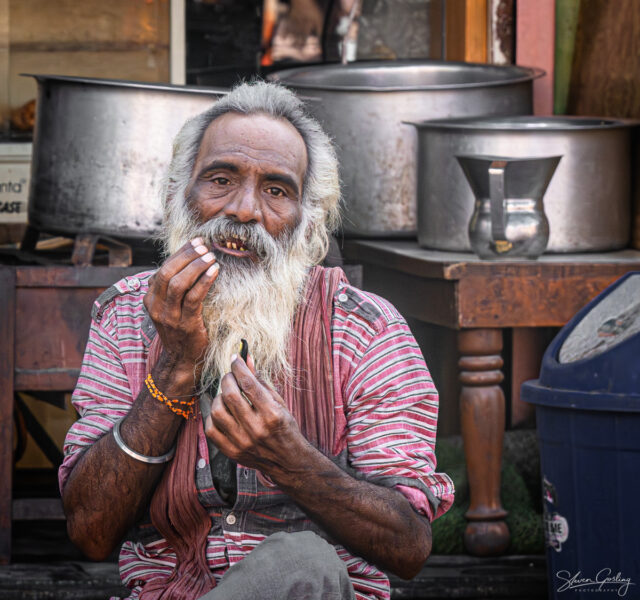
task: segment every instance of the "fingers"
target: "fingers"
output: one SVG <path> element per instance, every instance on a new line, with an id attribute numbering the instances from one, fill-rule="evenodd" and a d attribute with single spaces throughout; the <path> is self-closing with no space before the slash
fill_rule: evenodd
<path id="1" fill-rule="evenodd" d="M 243 391 L 232 373 L 228 373 L 221 379 L 220 390 L 221 400 L 225 407 L 238 423 L 247 424 L 251 418 L 254 411 L 254 407 L 253 403 Z"/>
<path id="2" fill-rule="evenodd" d="M 246 364 L 239 355 L 232 355 L 231 372 L 236 381 L 238 386 L 242 393 L 258 412 L 262 412 L 266 415 L 274 406 L 274 402 L 285 407 L 285 402 L 270 385 L 264 382 L 256 371 L 254 362 L 252 356 L 249 355 Z"/>
<path id="3" fill-rule="evenodd" d="M 205 434 L 224 454 L 234 460 L 238 460 L 242 451 L 253 446 L 252 425 L 246 420 L 240 423 L 233 413 L 233 408 L 236 403 L 240 404 L 246 402 L 236 396 L 233 400 L 230 395 L 220 394 L 213 399 L 211 415 L 205 422 Z"/>
<path id="4" fill-rule="evenodd" d="M 270 393 L 271 398 L 275 400 L 284 407 L 285 405 L 284 400 L 273 390 L 272 386 L 268 385 L 262 378 L 256 369 L 254 360 L 252 355 L 250 353 L 247 358 L 246 365 L 251 373 L 262 387 Z M 237 355 L 232 356 L 232 364 L 237 356 Z M 239 387 L 244 391 L 242 382 Z M 239 358 L 240 364 L 243 362 L 241 357 Z M 233 363 L 232 365 L 232 371 L 233 369 Z"/>
<path id="5" fill-rule="evenodd" d="M 287 445 L 301 436 L 295 420 L 281 403 L 278 395 L 259 381 L 241 357 L 235 356 L 232 362 L 231 371 L 222 378 L 220 385 L 220 394 L 213 400 L 210 423 L 207 419 L 205 431 L 206 435 L 224 454 L 241 463 L 259 469 L 264 469 L 266 465 L 282 461 L 280 454 Z"/>
<path id="6" fill-rule="evenodd" d="M 214 261 L 201 276 L 194 283 L 184 297 L 183 308 L 183 313 L 186 316 L 193 316 L 201 311 L 204 300 L 207 293 L 218 276 L 219 272 L 219 265 Z"/>
<path id="7" fill-rule="evenodd" d="M 164 318 L 177 322 L 180 318 L 184 309 L 189 317 L 199 311 L 206 294 L 217 277 L 219 270 L 214 254 L 203 245 L 199 237 L 186 244 L 177 252 L 168 259 L 150 281 L 150 287 L 145 305 L 149 309 L 157 308 L 162 313 Z M 152 318 L 154 314 L 150 311 Z"/>
<path id="8" fill-rule="evenodd" d="M 234 447 L 223 431 L 224 426 L 219 423 L 216 425 L 214 422 L 213 415 L 210 415 L 205 421 L 204 426 L 205 434 L 210 441 L 221 451 L 227 456 L 233 455 Z"/>
<path id="9" fill-rule="evenodd" d="M 152 278 L 154 286 L 158 292 L 165 291 L 171 277 L 181 270 L 194 259 L 206 253 L 207 249 L 202 242 L 202 238 L 196 238 L 186 243 L 175 253 L 165 260 L 161 268 Z"/>
<path id="10" fill-rule="evenodd" d="M 255 375 L 256 375 L 255 363 L 253 357 L 250 353 L 247 358 L 246 364 L 254 376 Z"/>
<path id="11" fill-rule="evenodd" d="M 231 372 L 233 381 L 236 386 L 252 405 L 257 409 L 259 405 L 264 403 L 264 397 L 266 390 L 262 383 L 258 379 L 256 375 L 252 357 L 248 356 L 248 361 L 250 360 L 254 368 L 250 368 L 246 362 L 238 355 L 232 355 Z"/>
<path id="12" fill-rule="evenodd" d="M 151 292 L 169 305 L 181 305 L 184 296 L 191 288 L 201 275 L 215 263 L 215 257 L 202 242 L 201 238 L 196 238 L 186 244 L 166 261 L 152 279 Z"/>
<path id="13" fill-rule="evenodd" d="M 227 438 L 233 441 L 237 436 L 239 428 L 238 423 L 233 415 L 226 406 L 221 395 L 217 395 L 213 400 L 210 414 L 211 426 Z"/>
<path id="14" fill-rule="evenodd" d="M 220 394 L 214 398 L 212 406 L 212 415 L 215 426 L 219 425 L 223 430 L 234 434 L 241 430 L 250 432 L 254 435 L 265 429 L 279 426 L 283 417 L 282 410 L 283 403 L 276 394 L 262 384 L 251 371 L 247 365 L 239 356 L 232 361 L 231 372 L 224 376 L 220 383 Z"/>

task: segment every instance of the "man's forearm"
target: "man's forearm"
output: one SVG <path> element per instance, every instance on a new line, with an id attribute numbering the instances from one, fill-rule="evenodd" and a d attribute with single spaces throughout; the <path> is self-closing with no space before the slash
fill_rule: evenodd
<path id="1" fill-rule="evenodd" d="M 307 450 L 297 454 L 296 462 L 284 468 L 275 467 L 270 475 L 275 483 L 284 491 L 315 521 L 340 543 L 353 553 L 403 578 L 412 578 L 419 570 L 431 552 L 431 527 L 426 517 L 422 517 L 414 511 L 406 498 L 398 491 L 351 477 L 310 445 Z"/>
<path id="2" fill-rule="evenodd" d="M 148 505 L 158 481 L 166 465 L 155 465 L 143 463 L 128 456 L 117 445 L 111 432 L 100 439 L 85 452 L 73 469 L 63 492 L 63 502 L 68 521 L 68 529 L 71 539 L 91 558 L 102 559 L 108 555 Z M 144 386 L 128 414 L 123 420 L 120 429 L 123 441 L 134 451 L 149 456 L 163 455 L 173 447 L 183 419 L 152 397 Z M 180 377 L 176 377 L 171 365 L 163 356 L 152 373 L 159 389 L 165 389 L 174 396 L 181 395 L 181 390 L 189 394 L 193 386 Z"/>

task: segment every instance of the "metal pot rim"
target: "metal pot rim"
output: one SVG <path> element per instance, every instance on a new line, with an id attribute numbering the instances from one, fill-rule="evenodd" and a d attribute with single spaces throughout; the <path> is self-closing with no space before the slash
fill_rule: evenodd
<path id="1" fill-rule="evenodd" d="M 563 116 L 528 116 L 477 117 L 452 119 L 438 119 L 407 123 L 413 125 L 419 129 L 440 129 L 486 131 L 529 131 L 538 133 L 563 131 L 590 130 L 605 130 L 630 127 L 638 125 L 640 121 L 605 117 Z"/>
<path id="2" fill-rule="evenodd" d="M 304 89 L 318 89 L 336 91 L 397 92 L 484 88 L 516 84 L 531 81 L 544 75 L 545 71 L 540 68 L 511 65 L 504 66 L 481 63 L 470 63 L 454 61 L 424 60 L 403 60 L 401 61 L 366 61 L 349 63 L 344 65 L 338 63 L 288 69 L 275 72 L 269 75 L 268 79 L 281 83 L 289 87 Z M 316 80 L 309 82 L 298 78 L 306 74 L 331 73 L 343 71 L 356 72 L 388 68 L 396 70 L 411 67 L 438 67 L 452 69 L 464 67 L 471 72 L 490 71 L 497 73 L 511 71 L 515 75 L 511 78 L 475 82 L 407 85 L 391 85 L 387 86 L 367 84 L 342 83 L 338 84 L 326 83 Z"/>
<path id="3" fill-rule="evenodd" d="M 482 154 L 462 153 L 464 154 L 454 154 L 455 158 L 470 159 L 478 159 L 488 161 L 508 161 L 514 163 L 518 163 L 528 161 L 533 161 L 543 159 L 561 159 L 563 155 L 554 154 L 552 155 L 543 157 L 539 156 L 508 156 L 504 155 Z"/>
<path id="4" fill-rule="evenodd" d="M 230 90 L 223 88 L 213 88 L 177 85 L 165 83 L 153 83 L 136 81 L 69 76 L 40 74 L 21 73 L 22 76 L 35 78 L 40 83 L 52 82 L 75 84 L 82 84 L 94 86 L 104 86 L 121 88 L 140 89 L 155 91 L 162 91 L 179 92 L 199 94 L 227 94 Z"/>

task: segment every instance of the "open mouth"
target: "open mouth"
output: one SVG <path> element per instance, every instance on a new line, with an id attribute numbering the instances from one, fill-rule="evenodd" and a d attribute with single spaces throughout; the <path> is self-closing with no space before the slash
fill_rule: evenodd
<path id="1" fill-rule="evenodd" d="M 233 236 L 217 240 L 213 245 L 215 249 L 234 256 L 243 256 L 250 257 L 255 256 L 255 252 L 247 247 L 247 243 L 245 239 L 239 236 Z"/>

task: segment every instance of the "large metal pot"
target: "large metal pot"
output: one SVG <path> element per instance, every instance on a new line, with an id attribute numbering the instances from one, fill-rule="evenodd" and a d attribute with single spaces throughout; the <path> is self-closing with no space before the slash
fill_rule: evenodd
<path id="1" fill-rule="evenodd" d="M 417 137 L 414 128 L 403 122 L 434 118 L 501 114 L 505 115 L 532 114 L 532 80 L 543 73 L 539 70 L 511 66 L 507 67 L 439 61 L 396 61 L 390 62 L 369 62 L 299 68 L 274 73 L 271 77 L 309 98 L 308 107 L 333 138 L 338 148 L 345 201 L 344 232 L 349 235 L 366 236 L 401 236 L 416 235 L 416 167 Z"/>
<path id="2" fill-rule="evenodd" d="M 446 119 L 416 124 L 419 142 L 418 213 L 418 239 L 420 246 L 449 251 L 471 251 L 467 229 L 474 209 L 474 195 L 455 156 L 462 155 L 489 155 L 511 158 L 563 156 L 544 197 L 544 209 L 549 221 L 550 233 L 547 251 L 556 253 L 607 250 L 627 247 L 630 234 L 630 143 L 632 123 L 619 120 L 581 117 L 483 117 L 471 119 Z"/>
<path id="3" fill-rule="evenodd" d="M 187 119 L 206 109 L 226 91 L 221 90 L 108 80 L 54 76 L 34 75 L 38 82 L 37 116 L 35 129 L 29 202 L 29 225 L 41 230 L 68 234 L 91 232 L 129 238 L 146 238 L 158 231 L 162 216 L 159 193 L 162 176 L 170 160 L 173 138 Z"/>

